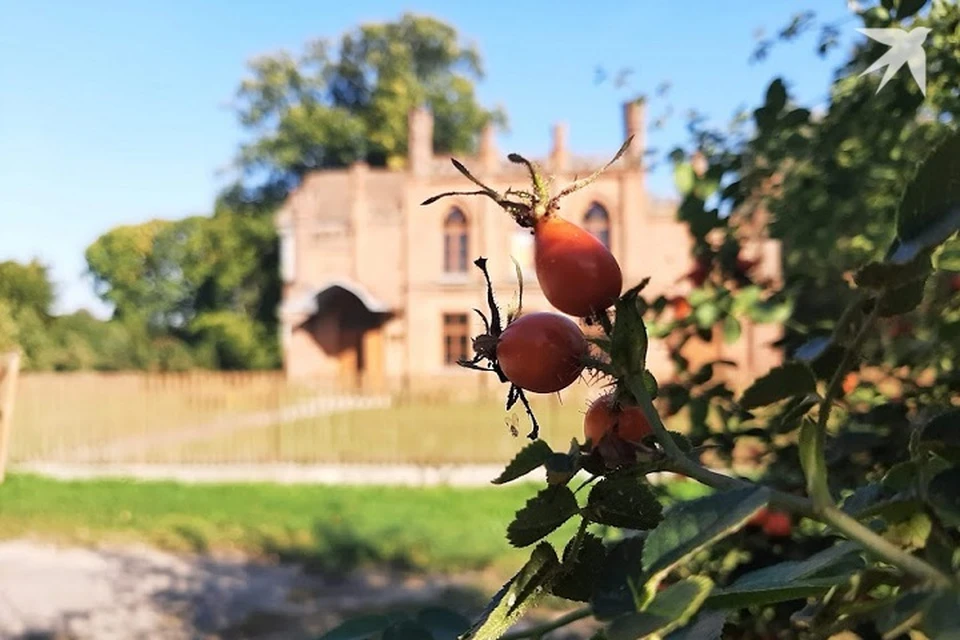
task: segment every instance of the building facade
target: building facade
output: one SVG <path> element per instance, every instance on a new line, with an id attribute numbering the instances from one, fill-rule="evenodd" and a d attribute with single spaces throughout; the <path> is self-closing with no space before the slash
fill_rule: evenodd
<path id="1" fill-rule="evenodd" d="M 513 257 L 524 271 L 524 311 L 550 310 L 534 274 L 532 236 L 489 199 L 475 196 L 445 198 L 429 206 L 420 206 L 425 199 L 440 192 L 470 189 L 468 181 L 452 167 L 449 156 L 438 156 L 432 150 L 433 120 L 428 110 L 416 110 L 409 115 L 409 158 L 404 170 L 372 168 L 360 162 L 346 169 L 319 171 L 308 175 L 277 214 L 284 288 L 280 312 L 285 371 L 290 378 L 314 378 L 346 388 L 409 390 L 496 385 L 495 377 L 457 367 L 456 360 L 471 353 L 471 337 L 483 331 L 482 322 L 472 309 L 486 309 L 484 282 L 472 260 L 484 255 L 502 308 L 508 306 L 518 287 Z M 622 267 L 625 289 L 649 275 L 647 294 L 682 294 L 690 287 L 681 277 L 692 268 L 688 230 L 675 219 L 676 203 L 652 198 L 645 188 L 642 163 L 644 148 L 643 103 L 629 102 L 623 108 L 625 134 L 635 136 L 628 152 L 595 183 L 561 201 L 560 215 L 587 228 L 610 248 Z M 523 167 L 509 162 L 496 148 L 492 129 L 484 130 L 475 158 L 459 158 L 480 180 L 499 190 L 528 187 L 528 178 Z M 778 336 L 776 328 L 759 327 L 743 333 L 752 343 L 731 348 L 705 344 L 705 354 L 739 361 L 744 375 L 771 368 L 780 358 L 767 344 Z M 591 161 L 571 155 L 564 126 L 554 126 L 551 153 L 539 163 L 562 186 L 597 169 L 606 159 Z M 772 277 L 779 274 L 779 249 L 775 241 L 761 241 L 746 250 L 761 261 L 756 269 Z M 658 376 L 669 374 L 670 365 L 663 349 L 652 344 L 649 367 Z"/>

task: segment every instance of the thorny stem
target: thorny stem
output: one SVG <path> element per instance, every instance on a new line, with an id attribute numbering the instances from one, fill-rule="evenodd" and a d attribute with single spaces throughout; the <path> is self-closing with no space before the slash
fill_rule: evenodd
<path id="1" fill-rule="evenodd" d="M 550 632 L 592 615 L 592 608 L 588 606 L 570 612 L 549 622 L 523 630 L 505 634 L 501 636 L 501 640 L 519 640 L 527 638 L 538 639 Z"/>
<path id="2" fill-rule="evenodd" d="M 479 257 L 473 263 L 481 270 L 486 284 L 487 294 L 487 299 L 490 315 L 490 325 L 492 330 L 498 335 L 503 329 L 501 322 L 500 313 L 495 298 L 492 283 L 487 268 L 487 259 L 484 257 Z"/>
<path id="3" fill-rule="evenodd" d="M 613 326 L 611 322 L 610 318 L 606 311 L 604 311 L 597 314 L 597 319 L 603 330 L 605 335 L 609 337 L 613 331 Z"/>
<path id="4" fill-rule="evenodd" d="M 771 489 L 771 503 L 777 507 L 818 521 L 831 526 L 852 540 L 856 541 L 866 550 L 900 569 L 921 579 L 942 586 L 952 585 L 950 578 L 931 565 L 899 548 L 843 512 L 833 506 L 817 507 L 808 499 Z M 723 475 L 710 470 L 685 455 L 667 431 L 642 383 L 630 377 L 626 384 L 650 423 L 658 442 L 664 449 L 667 459 L 663 469 L 684 475 L 716 489 L 726 490 L 757 486 L 753 483 L 742 479 Z"/>
<path id="5" fill-rule="evenodd" d="M 941 587 L 949 587 L 953 582 L 949 577 L 931 565 L 921 559 L 906 552 L 871 530 L 836 507 L 828 505 L 820 509 L 819 520 L 830 525 L 851 539 L 857 541 L 868 551 L 907 572 Z"/>
<path id="6" fill-rule="evenodd" d="M 524 165 L 528 170 L 535 192 L 537 200 L 541 201 L 545 201 L 549 199 L 549 195 L 547 186 L 540 174 L 535 165 L 521 155 L 514 153 L 508 154 L 508 160 L 515 163 Z"/>
<path id="7" fill-rule="evenodd" d="M 532 424 L 531 431 L 527 436 L 529 440 L 536 440 L 539 434 L 539 424 L 531 407 L 527 398 L 522 389 L 518 389 L 518 396 Z"/>

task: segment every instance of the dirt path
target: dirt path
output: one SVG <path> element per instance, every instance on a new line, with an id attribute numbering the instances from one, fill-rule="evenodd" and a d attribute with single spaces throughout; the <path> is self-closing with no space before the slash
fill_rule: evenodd
<path id="1" fill-rule="evenodd" d="M 482 597 L 470 584 L 476 577 L 407 577 L 378 573 L 365 573 L 342 578 L 306 574 L 297 566 L 253 562 L 246 558 L 176 555 L 138 546 L 94 549 L 65 548 L 29 541 L 0 542 L 0 639 L 38 638 L 116 640 L 222 638 L 287 638 L 291 640 L 314 637 L 338 623 L 342 617 L 367 609 L 458 600 L 471 607 Z"/>
<path id="2" fill-rule="evenodd" d="M 143 480 L 166 480 L 184 483 L 213 483 L 266 482 L 289 485 L 298 484 L 387 485 L 394 486 L 488 486 L 503 470 L 503 464 L 481 465 L 437 465 L 433 466 L 394 464 L 328 464 L 308 465 L 287 463 L 225 464 L 208 465 L 198 464 L 97 464 L 52 462 L 19 464 L 12 467 L 16 472 L 37 474 L 60 480 L 86 480 L 102 478 L 117 478 Z"/>
<path id="3" fill-rule="evenodd" d="M 70 454 L 71 459 L 78 461 L 117 460 L 154 448 L 167 447 L 238 431 L 257 429 L 336 413 L 390 407 L 391 401 L 390 396 L 319 396 L 299 403 L 276 410 L 259 411 L 220 417 L 215 420 L 186 426 L 181 425 L 161 430 L 149 437 L 137 436 L 78 448 Z"/>

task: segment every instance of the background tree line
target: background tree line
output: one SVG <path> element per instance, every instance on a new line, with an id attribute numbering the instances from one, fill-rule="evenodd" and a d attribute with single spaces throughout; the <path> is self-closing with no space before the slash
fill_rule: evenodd
<path id="1" fill-rule="evenodd" d="M 471 153 L 485 124 L 506 125 L 505 112 L 483 108 L 477 101 L 473 84 L 484 77 L 479 51 L 462 43 L 456 28 L 434 19 L 405 13 L 396 21 L 362 26 L 336 40 L 309 41 L 298 55 L 283 51 L 253 60 L 235 95 L 234 112 L 248 135 L 234 159 L 239 178 L 220 193 L 210 214 L 169 221 L 159 220 L 108 230 L 87 249 L 86 258 L 99 295 L 115 309 L 110 322 L 100 322 L 82 312 L 57 318 L 51 316 L 52 289 L 43 266 L 6 264 L 0 278 L 0 340 L 20 342 L 32 368 L 263 368 L 279 366 L 277 307 L 279 301 L 278 242 L 272 220 L 275 209 L 308 172 L 363 160 L 375 166 L 402 167 L 406 154 L 407 113 L 423 103 L 435 112 L 434 146 L 440 152 Z M 960 7 L 945 0 L 882 0 L 861 6 L 857 17 L 867 27 L 883 27 L 908 18 L 932 29 L 926 42 L 927 92 L 925 100 L 904 68 L 877 94 L 875 82 L 857 75 L 884 52 L 886 46 L 862 39 L 837 69 L 825 108 L 815 110 L 789 96 L 789 79 L 773 81 L 758 108 L 724 128 L 709 127 L 695 113 L 689 121 L 690 145 L 672 154 L 676 161 L 695 149 L 705 154 L 711 168 L 708 177 L 722 182 L 721 204 L 735 210 L 756 205 L 761 192 L 770 217 L 765 233 L 782 240 L 786 286 L 798 303 L 790 325 L 804 335 L 807 318 L 817 317 L 846 291 L 846 273 L 889 245 L 894 204 L 914 162 L 956 120 L 960 103 L 955 80 L 960 76 Z M 813 12 L 801 12 L 772 39 L 760 41 L 754 61 L 761 61 L 773 45 L 813 32 L 818 35 L 814 55 L 824 55 L 838 45 L 840 25 L 819 22 Z M 685 198 L 699 225 L 725 225 L 725 212 Z M 860 193 L 873 194 L 864 204 Z"/>

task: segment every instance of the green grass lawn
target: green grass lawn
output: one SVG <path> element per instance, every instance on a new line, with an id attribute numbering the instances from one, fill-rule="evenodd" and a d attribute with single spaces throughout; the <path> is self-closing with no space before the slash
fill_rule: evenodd
<path id="1" fill-rule="evenodd" d="M 70 543 L 143 542 L 167 549 L 195 551 L 233 550 L 305 562 L 321 570 L 334 571 L 369 566 L 448 572 L 491 567 L 501 572 L 515 571 L 526 558 L 530 549 L 512 549 L 505 538 L 506 525 L 528 498 L 543 487 L 542 482 L 518 483 L 499 487 L 453 488 L 290 486 L 253 483 L 216 485 L 110 480 L 64 482 L 15 473 L 0 486 L 0 539 L 28 538 Z M 689 499 L 704 494 L 704 487 L 694 482 L 670 483 L 666 488 L 675 499 Z M 573 520 L 549 537 L 560 549 L 576 528 Z"/>
<path id="2" fill-rule="evenodd" d="M 515 511 L 541 486 L 533 483 L 487 488 L 441 488 L 290 486 L 259 484 L 212 485 L 184 485 L 160 482 L 94 481 L 60 482 L 27 475 L 12 475 L 0 488 L 0 538 L 31 538 L 84 544 L 137 541 L 175 550 L 235 550 L 305 561 L 325 570 L 343 570 L 361 566 L 388 566 L 430 571 L 455 571 L 491 567 L 504 571 L 516 570 L 530 551 L 511 549 L 505 538 L 505 529 Z M 552 536 L 562 543 L 573 532 L 573 522 Z"/>

